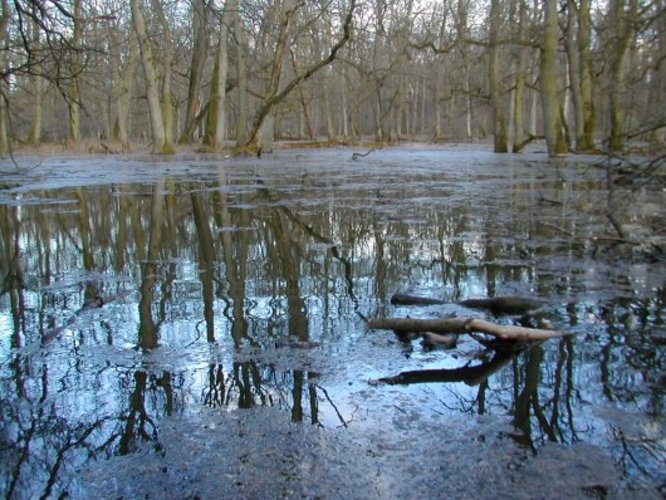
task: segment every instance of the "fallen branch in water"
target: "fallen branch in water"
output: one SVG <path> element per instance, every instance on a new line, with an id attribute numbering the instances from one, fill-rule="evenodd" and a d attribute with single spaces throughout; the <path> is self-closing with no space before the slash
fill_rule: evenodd
<path id="1" fill-rule="evenodd" d="M 373 152 L 378 149 L 382 148 L 381 144 L 380 146 L 374 146 L 369 150 L 365 153 L 354 152 L 352 155 L 352 160 L 356 160 L 359 158 L 364 158 L 368 156 Z"/>
<path id="2" fill-rule="evenodd" d="M 495 314 L 523 314 L 534 310 L 544 306 L 545 302 L 529 298 L 513 296 L 499 296 L 501 297 L 479 298 L 466 299 L 455 303 L 469 308 L 484 309 L 488 310 Z M 443 305 L 449 302 L 439 299 L 396 293 L 391 298 L 391 305 L 412 305 L 416 306 Z"/>
<path id="3" fill-rule="evenodd" d="M 455 333 L 462 334 L 474 332 L 486 333 L 504 341 L 537 341 L 571 335 L 570 333 L 553 330 L 537 329 L 511 325 L 501 325 L 477 318 L 452 317 L 440 319 L 423 319 L 399 318 L 371 319 L 368 323 L 368 329 L 383 329 L 399 331 L 446 333 Z"/>

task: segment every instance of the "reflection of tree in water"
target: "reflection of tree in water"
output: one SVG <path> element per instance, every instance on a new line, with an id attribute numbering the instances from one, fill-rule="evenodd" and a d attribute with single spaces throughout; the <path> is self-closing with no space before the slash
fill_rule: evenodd
<path id="1" fill-rule="evenodd" d="M 35 414 L 34 429 L 27 413 L 13 416 L 34 390 L 36 377 L 49 377 L 68 391 L 82 384 L 97 384 L 96 375 L 86 372 L 85 348 L 96 347 L 139 347 L 136 357 L 152 354 L 165 330 L 176 349 L 205 339 L 213 350 L 248 346 L 269 348 L 290 335 L 302 341 L 337 341 L 349 332 L 338 325 L 373 308 L 386 307 L 387 296 L 406 284 L 423 283 L 455 300 L 475 283 L 477 293 L 500 294 L 505 283 L 530 286 L 542 293 L 576 294 L 575 271 L 563 276 L 549 276 L 534 261 L 517 257 L 518 243 L 506 234 L 520 234 L 526 242 L 544 240 L 533 215 L 526 223 L 523 214 L 504 225 L 464 208 L 440 204 L 427 193 L 432 204 L 414 204 L 386 210 L 387 198 L 400 202 L 406 188 L 387 188 L 382 201 L 360 186 L 339 188 L 325 179 L 327 201 L 307 183 L 318 183 L 313 177 L 275 179 L 260 186 L 229 171 L 213 182 L 189 183 L 186 195 L 170 181 L 131 187 L 40 193 L 36 197 L 76 198 L 71 210 L 53 211 L 41 204 L 18 207 L 0 206 L 0 288 L 10 333 L 3 371 L 3 419 L 20 418 L 21 443 L 7 449 L 10 467 L 3 464 L 3 478 L 10 478 L 17 460 L 21 460 L 19 482 L 30 468 L 41 468 L 46 483 L 58 450 L 128 453 L 144 440 L 156 442 L 160 416 L 175 412 L 183 385 L 177 379 L 193 373 L 171 368 L 154 376 L 136 360 L 126 384 L 104 386 L 113 407 L 113 420 L 96 407 L 89 410 L 104 423 L 86 437 L 85 431 L 96 424 L 64 426 L 71 417 L 66 403 L 45 408 Z M 570 442 L 583 437 L 585 422 L 575 418 L 591 396 L 616 405 L 636 405 L 657 420 L 663 413 L 664 350 L 654 346 L 663 338 L 665 294 L 663 287 L 650 298 L 562 305 L 558 312 L 577 331 L 594 324 L 593 335 L 544 344 L 505 359 L 489 354 L 483 372 L 495 363 L 505 367 L 484 378 L 468 374 L 458 382 L 478 384 L 473 395 L 460 391 L 458 411 L 493 415 L 511 413 L 524 443 L 536 448 L 546 441 Z M 314 383 L 315 372 L 270 366 L 255 360 L 225 361 L 225 368 L 217 359 L 208 361 L 208 378 L 196 388 L 195 406 L 247 408 L 270 404 L 286 409 L 291 419 L 319 423 L 331 402 L 324 388 Z M 123 286 L 139 292 L 137 300 L 109 315 L 106 304 L 98 314 L 70 327 L 72 334 L 49 344 L 72 352 L 71 359 L 51 359 L 48 374 L 29 353 L 10 350 L 30 348 L 89 299 L 116 293 L 115 284 L 96 277 L 123 275 Z M 54 447 L 46 459 L 21 458 L 26 439 Z M 24 281 L 47 285 L 63 276 L 71 280 L 64 287 L 27 288 Z M 61 422 L 52 442 L 38 436 L 49 428 L 44 419 Z M 543 262 L 553 251 L 550 246 L 534 243 L 534 255 Z M 615 434 L 632 454 L 636 445 L 627 434 Z M 571 219 L 558 214 L 557 224 L 565 228 Z M 582 249 L 571 243 L 568 253 L 577 256 Z M 467 368 L 477 368 L 484 363 L 474 359 Z"/>
<path id="2" fill-rule="evenodd" d="M 154 393 L 160 390 L 164 393 L 164 415 L 171 415 L 173 411 L 173 398 L 172 375 L 166 371 L 161 377 L 150 376 L 144 371 L 136 371 L 134 375 L 135 384 L 134 389 L 130 396 L 128 412 L 124 422 L 120 438 L 118 451 L 122 455 L 130 453 L 135 449 L 137 440 L 156 443 L 156 447 L 160 448 L 158 437 L 158 427 L 153 416 L 150 416 L 146 408 L 146 401 L 147 393 Z"/>
<path id="3" fill-rule="evenodd" d="M 68 478 L 64 483 L 61 474 L 64 468 L 71 470 L 106 448 L 105 444 L 99 445 L 99 436 L 109 418 L 100 418 L 94 421 L 72 423 L 66 418 L 59 415 L 57 405 L 49 401 L 48 378 L 47 366 L 43 365 L 39 370 L 41 374 L 41 391 L 35 401 L 31 400 L 24 389 L 19 390 L 20 395 L 19 399 L 6 399 L 0 396 L 0 422 L 2 426 L 0 433 L 0 468 L 2 472 L 2 488 L 7 498 L 22 497 L 34 497 L 47 498 L 59 491 L 66 491 Z"/>
<path id="4" fill-rule="evenodd" d="M 482 414 L 497 411 L 494 407 L 488 405 L 488 401 L 504 400 L 505 384 L 513 385 L 513 401 L 510 411 L 514 419 L 514 425 L 522 433 L 515 439 L 531 447 L 535 447 L 545 440 L 556 442 L 570 442 L 577 439 L 572 407 L 574 393 L 572 361 L 573 342 L 571 338 L 560 339 L 554 370 L 550 370 L 551 364 L 544 366 L 544 348 L 541 344 L 502 349 L 482 355 L 480 362 L 470 363 L 454 369 L 432 369 L 408 371 L 380 379 L 376 382 L 393 384 L 438 383 L 464 383 L 471 386 L 478 386 L 477 396 L 471 399 L 458 395 L 459 411 Z M 502 370 L 508 363 L 512 366 L 512 371 Z M 499 375 L 499 382 L 489 379 L 495 374 Z"/>
<path id="5" fill-rule="evenodd" d="M 325 391 L 313 384 L 318 374 L 301 370 L 294 370 L 287 372 L 279 372 L 269 365 L 260 365 L 257 361 L 234 362 L 231 372 L 227 374 L 221 364 L 211 364 L 208 369 L 208 385 L 203 389 L 202 400 L 205 405 L 212 408 L 231 406 L 246 409 L 258 406 L 279 406 L 290 410 L 292 421 L 301 422 L 307 413 L 304 407 L 307 403 L 311 424 L 319 424 L 319 397 L 318 390 Z M 338 415 L 343 425 L 347 425 L 342 416 Z M 330 404 L 336 408 L 326 393 L 325 395 Z"/>

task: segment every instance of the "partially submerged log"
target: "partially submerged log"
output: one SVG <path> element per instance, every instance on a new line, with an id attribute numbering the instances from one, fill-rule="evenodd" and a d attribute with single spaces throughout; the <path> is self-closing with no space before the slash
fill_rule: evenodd
<path id="1" fill-rule="evenodd" d="M 543 306 L 544 302 L 528 298 L 513 296 L 503 296 L 501 297 L 471 299 L 467 299 L 456 303 L 466 307 L 490 310 L 493 314 L 523 314 L 539 308 Z"/>
<path id="2" fill-rule="evenodd" d="M 406 294 L 396 293 L 391 297 L 391 304 L 394 305 L 442 305 L 447 303 L 446 301 L 439 299 L 417 296 L 410 295 Z"/>
<path id="3" fill-rule="evenodd" d="M 543 306 L 545 302 L 534 299 L 516 296 L 501 296 L 503 297 L 481 298 L 477 298 L 467 299 L 454 303 L 470 308 L 490 310 L 493 314 L 523 314 L 539 308 Z M 443 305 L 449 303 L 445 300 L 399 293 L 395 293 L 391 298 L 391 305 L 411 305 L 416 306 Z"/>
<path id="4" fill-rule="evenodd" d="M 543 340 L 571 335 L 570 333 L 553 330 L 549 330 L 510 325 L 501 325 L 477 318 L 451 317 L 452 318 L 432 319 L 396 318 L 374 319 L 369 320 L 368 329 L 383 329 L 399 331 L 446 333 L 456 333 L 461 334 L 475 332 L 486 333 L 504 341 L 515 341 L 522 342 Z"/>

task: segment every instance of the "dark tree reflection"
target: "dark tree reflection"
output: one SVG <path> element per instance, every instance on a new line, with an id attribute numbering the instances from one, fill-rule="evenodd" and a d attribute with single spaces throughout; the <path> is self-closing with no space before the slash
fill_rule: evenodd
<path id="1" fill-rule="evenodd" d="M 374 415 L 392 412 L 394 398 L 413 402 L 434 418 L 456 412 L 512 421 L 512 436 L 532 451 L 552 442 L 605 441 L 629 474 L 653 474 L 658 438 L 647 441 L 624 420 L 640 421 L 639 431 L 652 430 L 664 417 L 666 294 L 658 265 L 647 266 L 632 254 L 612 261 L 599 240 L 588 239 L 607 223 L 606 216 L 593 202 L 603 184 L 583 179 L 562 183 L 557 172 L 521 169 L 504 179 L 496 169 L 461 174 L 458 167 L 444 171 L 435 163 L 389 173 L 368 162 L 349 171 L 343 162 L 326 170 L 297 160 L 279 169 L 233 159 L 202 167 L 195 180 L 163 176 L 161 180 L 126 185 L 0 192 L 0 470 L 2 491 L 19 498 L 66 495 L 68 481 L 87 460 L 160 448 L 160 427 L 165 417 L 277 407 L 287 420 L 331 427 L 375 426 Z M 418 338 L 406 337 L 397 342 L 390 332 L 367 333 L 366 317 L 402 315 L 433 317 L 451 314 L 485 315 L 450 302 L 503 295 L 538 296 L 545 303 L 537 315 L 488 317 L 499 322 L 533 325 L 544 319 L 575 335 L 513 350 L 489 350 L 471 341 L 454 349 L 425 352 Z M 412 292 L 439 299 L 440 303 L 419 309 L 390 304 L 391 295 Z M 140 167 L 163 172 L 160 160 Z M 368 378 L 385 382 L 368 388 Z"/>

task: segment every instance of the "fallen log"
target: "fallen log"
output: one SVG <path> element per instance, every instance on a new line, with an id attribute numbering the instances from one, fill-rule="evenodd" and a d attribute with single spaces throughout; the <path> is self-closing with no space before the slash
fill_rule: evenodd
<path id="1" fill-rule="evenodd" d="M 455 302 L 455 304 L 471 308 L 488 310 L 495 314 L 523 314 L 542 307 L 546 303 L 538 300 L 516 296 L 503 296 L 499 297 L 466 299 L 461 301 Z M 440 299 L 412 295 L 400 293 L 395 293 L 391 298 L 391 305 L 411 305 L 416 306 L 443 305 L 451 302 Z"/>
<path id="2" fill-rule="evenodd" d="M 504 341 L 537 341 L 571 335 L 570 333 L 553 330 L 549 330 L 510 325 L 501 325 L 477 318 L 452 317 L 439 319 L 381 318 L 370 319 L 368 323 L 368 329 L 383 329 L 399 331 L 446 333 L 456 333 L 461 334 L 475 332 L 486 333 Z"/>
<path id="3" fill-rule="evenodd" d="M 482 298 L 461 300 L 458 304 L 466 307 L 490 310 L 493 314 L 523 314 L 541 307 L 545 304 L 541 301 L 522 297 L 512 296 L 501 296 L 503 297 Z"/>
<path id="4" fill-rule="evenodd" d="M 394 305 L 442 305 L 447 303 L 446 301 L 439 299 L 417 296 L 410 295 L 406 294 L 396 293 L 391 297 L 391 304 Z"/>

